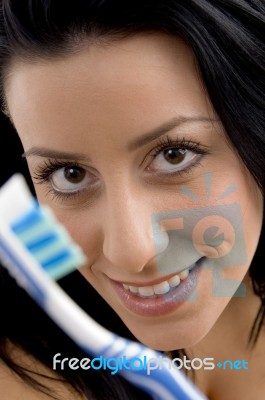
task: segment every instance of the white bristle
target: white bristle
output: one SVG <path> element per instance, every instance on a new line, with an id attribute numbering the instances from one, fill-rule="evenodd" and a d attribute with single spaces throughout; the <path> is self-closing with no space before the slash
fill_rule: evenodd
<path id="1" fill-rule="evenodd" d="M 17 173 L 12 176 L 1 188 L 0 197 L 0 219 L 8 224 L 12 223 L 17 218 L 22 214 L 26 212 L 32 205 L 33 197 L 29 189 L 25 179 L 22 174 Z"/>

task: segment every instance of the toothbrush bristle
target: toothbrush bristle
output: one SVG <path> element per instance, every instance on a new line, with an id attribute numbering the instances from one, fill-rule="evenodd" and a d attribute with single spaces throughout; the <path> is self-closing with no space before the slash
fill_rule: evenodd
<path id="1" fill-rule="evenodd" d="M 32 207 L 12 224 L 11 228 L 15 234 L 48 274 L 53 279 L 57 280 L 68 274 L 86 262 L 86 258 L 80 248 L 75 244 L 66 230 L 55 218 L 51 210 L 44 206 L 39 206 L 36 202 L 32 202 Z"/>
<path id="2" fill-rule="evenodd" d="M 22 174 L 16 173 L 1 187 L 0 206 L 0 219 L 5 223 L 10 226 L 12 230 L 25 247 L 27 248 L 32 255 L 53 279 L 59 279 L 73 271 L 78 267 L 86 263 L 86 258 L 80 247 L 76 245 L 62 224 L 57 221 L 51 209 L 44 206 L 40 206 L 30 192 L 25 179 Z"/>

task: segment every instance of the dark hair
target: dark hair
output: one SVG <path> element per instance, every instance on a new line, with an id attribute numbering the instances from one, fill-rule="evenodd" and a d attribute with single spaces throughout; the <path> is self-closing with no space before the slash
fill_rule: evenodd
<path id="1" fill-rule="evenodd" d="M 111 0 L 77 0 L 70 2 L 55 0 L 1 0 L 0 12 L 0 87 L 3 101 L 5 102 L 4 85 L 12 61 L 19 58 L 27 62 L 64 57 L 80 50 L 83 44 L 117 39 L 142 32 L 162 32 L 183 38 L 193 50 L 196 57 L 200 76 L 214 108 L 222 122 L 228 136 L 234 147 L 264 194 L 265 138 L 265 45 L 264 37 L 265 27 L 265 3 L 261 0 L 130 0 L 125 1 Z M 18 331 L 11 329 L 10 317 L 6 316 L 6 332 L 1 325 L 1 337 L 6 336 L 33 354 L 46 364 L 54 346 L 58 345 L 63 336 L 54 326 L 51 335 L 47 334 L 48 319 L 27 300 L 25 300 L 23 317 L 19 318 Z M 261 305 L 250 333 L 250 342 L 255 343 L 263 323 L 265 315 L 265 270 L 259 266 L 264 258 L 264 221 L 259 244 L 249 270 L 254 292 L 260 297 Z M 27 319 L 24 312 L 30 309 L 34 316 L 40 314 L 39 320 L 43 330 L 26 331 Z M 77 374 L 73 378 L 62 371 L 65 377 L 82 390 L 85 386 L 85 379 Z M 9 289 L 2 291 L 2 287 L 8 288 L 4 274 L 0 282 L 2 301 L 6 303 Z M 26 298 L 11 280 L 12 290 L 11 297 Z M 80 295 L 79 301 L 83 308 L 88 300 Z M 73 343 L 65 346 L 77 354 Z M 117 394 L 112 399 L 128 398 Z M 10 358 L 6 356 L 5 361 L 10 363 Z M 70 293 L 76 299 L 77 293 Z M 12 309 L 12 316 L 18 314 Z M 24 334 L 20 331 L 23 324 Z M 96 394 L 96 398 L 103 398 Z M 116 324 L 122 326 L 120 321 Z"/>

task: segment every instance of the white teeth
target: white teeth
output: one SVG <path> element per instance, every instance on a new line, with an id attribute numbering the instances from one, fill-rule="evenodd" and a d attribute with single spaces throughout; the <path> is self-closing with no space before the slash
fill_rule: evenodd
<path id="1" fill-rule="evenodd" d="M 179 285 L 180 283 L 180 279 L 179 275 L 176 275 L 172 277 L 168 280 L 168 284 L 169 282 L 170 287 L 175 287 Z"/>
<path id="2" fill-rule="evenodd" d="M 146 297 L 153 296 L 154 294 L 154 290 L 153 286 L 146 286 L 144 287 L 139 287 L 139 294 L 144 297 Z"/>
<path id="3" fill-rule="evenodd" d="M 129 290 L 133 293 L 138 293 L 138 287 L 133 286 L 129 286 Z"/>
<path id="4" fill-rule="evenodd" d="M 163 294 L 167 293 L 170 289 L 170 287 L 168 281 L 164 281 L 158 284 L 153 286 L 155 294 Z"/>
<path id="5" fill-rule="evenodd" d="M 169 292 L 171 288 L 173 288 L 177 287 L 180 283 L 180 282 L 184 280 L 188 277 L 189 273 L 189 269 L 187 269 L 173 276 L 169 279 L 162 282 L 158 284 L 150 286 L 138 287 L 125 284 L 123 284 L 123 287 L 133 293 L 140 296 L 145 297 L 151 297 L 155 295 L 161 295 L 165 294 Z"/>
<path id="6" fill-rule="evenodd" d="M 185 280 L 188 276 L 189 274 L 189 270 L 185 270 L 183 271 L 178 274 L 181 280 Z"/>

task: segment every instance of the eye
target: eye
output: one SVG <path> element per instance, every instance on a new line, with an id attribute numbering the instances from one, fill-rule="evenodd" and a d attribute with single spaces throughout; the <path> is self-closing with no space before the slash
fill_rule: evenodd
<path id="1" fill-rule="evenodd" d="M 171 148 L 161 151 L 161 153 L 157 155 L 156 159 L 153 163 L 153 166 L 155 163 L 156 168 L 159 169 L 175 169 L 179 167 L 181 168 L 184 165 L 189 161 L 196 157 L 196 154 L 192 151 L 186 149 L 176 148 Z"/>
<path id="2" fill-rule="evenodd" d="M 194 143 L 192 148 L 190 144 L 186 146 L 191 148 L 185 148 L 183 143 L 181 148 L 178 144 L 178 146 L 170 145 L 167 143 L 166 147 L 164 146 L 161 150 L 161 146 L 156 150 L 152 157 L 153 159 L 147 168 L 147 172 L 152 172 L 164 174 L 171 174 L 179 172 L 185 171 L 196 164 L 200 160 L 202 156 L 203 151 L 198 149 Z"/>
<path id="3" fill-rule="evenodd" d="M 51 174 L 50 179 L 51 183 L 53 186 L 54 190 L 61 192 L 76 192 L 88 187 L 92 183 L 93 179 L 91 175 L 84 168 L 76 166 L 66 166 L 55 171 Z"/>
<path id="4" fill-rule="evenodd" d="M 46 160 L 44 165 L 39 166 L 33 177 L 37 183 L 45 183 L 48 187 L 50 192 L 57 196 L 72 196 L 83 192 L 87 192 L 90 190 L 94 190 L 99 180 L 96 174 L 92 171 L 75 163 L 60 161 L 62 160 Z"/>

